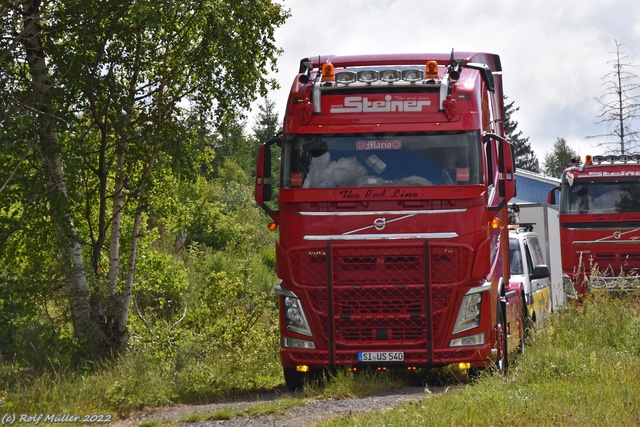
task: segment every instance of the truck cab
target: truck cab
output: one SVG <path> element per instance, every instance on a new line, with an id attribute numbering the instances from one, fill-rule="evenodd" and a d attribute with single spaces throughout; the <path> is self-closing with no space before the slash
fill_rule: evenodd
<path id="1" fill-rule="evenodd" d="M 572 159 L 573 165 L 563 172 L 560 185 L 550 190 L 548 194 L 548 203 L 555 204 L 557 190 L 560 196 L 559 204 L 560 238 L 564 289 L 568 298 L 580 302 L 590 289 L 616 293 L 634 293 L 640 291 L 640 252 L 637 248 L 640 235 L 640 154 L 627 155 L 587 155 L 583 164 L 580 158 Z"/>
<path id="2" fill-rule="evenodd" d="M 533 224 L 514 224 L 510 226 L 509 235 L 510 259 L 510 285 L 520 284 L 523 290 L 525 325 L 529 329 L 533 327 L 540 328 L 543 319 L 552 311 L 551 284 L 551 272 L 544 258 L 543 252 L 537 234 L 533 229 Z"/>
<path id="3" fill-rule="evenodd" d="M 509 285 L 508 204 L 515 195 L 515 166 L 513 146 L 505 138 L 501 63 L 498 55 L 480 52 L 311 56 L 302 59 L 291 88 L 281 134 L 264 143 L 257 152 L 255 199 L 272 220 L 270 229 L 279 233 L 276 250 L 281 341 L 280 353 L 286 385 L 294 391 L 322 371 L 343 367 L 356 370 L 369 368 L 413 370 L 454 365 L 461 370 L 495 367 L 501 372 L 507 372 L 509 355 L 517 350 L 523 334 L 521 291 Z"/>

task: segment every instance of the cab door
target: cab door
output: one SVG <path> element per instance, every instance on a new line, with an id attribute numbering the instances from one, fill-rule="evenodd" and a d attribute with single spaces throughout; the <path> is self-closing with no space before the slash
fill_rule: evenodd
<path id="1" fill-rule="evenodd" d="M 539 321 L 551 312 L 551 287 L 550 270 L 545 261 L 537 236 L 530 235 L 523 239 L 524 255 L 524 275 L 528 284 L 525 288 L 528 295 L 526 299 L 530 305 L 528 308 L 530 317 L 536 321 Z"/>

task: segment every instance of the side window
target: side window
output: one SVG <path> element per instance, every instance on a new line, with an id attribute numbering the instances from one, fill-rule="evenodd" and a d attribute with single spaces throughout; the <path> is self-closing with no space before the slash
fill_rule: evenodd
<path id="1" fill-rule="evenodd" d="M 494 158 L 492 150 L 492 144 L 493 140 L 488 141 L 490 142 L 485 143 L 485 161 L 487 166 L 488 182 L 490 186 L 493 183 L 494 171 Z"/>
<path id="2" fill-rule="evenodd" d="M 531 253 L 532 259 L 534 266 L 542 265 L 546 265 L 544 257 L 541 246 L 539 243 L 538 238 L 534 236 L 528 238 L 529 247 L 531 248 Z"/>
<path id="3" fill-rule="evenodd" d="M 533 270 L 535 264 L 534 263 L 530 249 L 530 248 L 527 241 L 524 242 L 525 251 L 525 255 L 528 273 L 531 274 Z"/>

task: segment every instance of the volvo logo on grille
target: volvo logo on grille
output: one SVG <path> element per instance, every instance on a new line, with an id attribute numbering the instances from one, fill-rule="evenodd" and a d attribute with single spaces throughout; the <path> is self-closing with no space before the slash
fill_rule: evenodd
<path id="1" fill-rule="evenodd" d="M 620 239 L 622 235 L 621 231 L 617 231 L 613 233 L 613 237 L 616 239 Z"/>
<path id="2" fill-rule="evenodd" d="M 376 220 L 375 218 L 373 225 L 375 229 L 379 231 L 383 230 L 386 226 L 386 218 L 377 218 Z"/>

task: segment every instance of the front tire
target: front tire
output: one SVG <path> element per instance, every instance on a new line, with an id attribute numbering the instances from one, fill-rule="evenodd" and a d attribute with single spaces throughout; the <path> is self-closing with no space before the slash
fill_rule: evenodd
<path id="1" fill-rule="evenodd" d="M 495 367 L 497 372 L 504 375 L 508 372 L 509 362 L 508 358 L 507 335 L 505 311 L 502 303 L 499 299 L 498 303 L 496 331 L 496 339 L 497 355 Z"/>
<path id="2" fill-rule="evenodd" d="M 524 338 L 524 345 L 531 345 L 535 340 L 535 335 L 536 333 L 534 320 L 529 316 L 529 310 L 524 303 L 523 314 Z"/>
<path id="3" fill-rule="evenodd" d="M 286 385 L 290 392 L 294 392 L 302 390 L 305 385 L 319 382 L 322 378 L 322 370 L 316 369 L 311 370 L 307 373 L 299 372 L 294 368 L 284 369 L 284 376 Z"/>
<path id="4" fill-rule="evenodd" d="M 289 369 L 284 369 L 284 376 L 286 385 L 289 391 L 293 392 L 301 390 L 303 388 L 305 380 L 305 373 L 297 372 L 295 368 L 291 368 Z"/>

